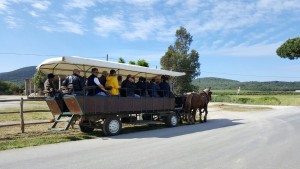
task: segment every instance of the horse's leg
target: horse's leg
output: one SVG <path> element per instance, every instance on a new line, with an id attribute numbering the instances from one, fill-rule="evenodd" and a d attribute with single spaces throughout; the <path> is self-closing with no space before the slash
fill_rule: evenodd
<path id="1" fill-rule="evenodd" d="M 189 125 L 190 123 L 190 113 L 189 111 L 186 115 L 186 120 L 188 123 Z"/>
<path id="2" fill-rule="evenodd" d="M 199 114 L 200 121 L 198 122 L 202 123 L 203 122 L 202 119 L 202 113 L 203 113 L 202 109 L 200 109 Z"/>
<path id="3" fill-rule="evenodd" d="M 191 112 L 189 110 L 186 114 L 185 112 L 185 117 L 184 117 L 186 122 L 189 124 L 191 123 L 190 120 Z"/>
<path id="4" fill-rule="evenodd" d="M 191 119 L 193 124 L 197 121 L 196 120 L 195 118 L 197 109 L 193 109 L 191 118 L 193 119 Z"/>
<path id="5" fill-rule="evenodd" d="M 207 122 L 207 113 L 208 115 L 207 105 L 204 109 L 205 113 L 204 118 L 204 122 Z"/>

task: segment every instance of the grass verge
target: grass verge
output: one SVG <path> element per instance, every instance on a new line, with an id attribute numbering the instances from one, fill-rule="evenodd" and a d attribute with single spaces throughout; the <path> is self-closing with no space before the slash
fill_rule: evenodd
<path id="1" fill-rule="evenodd" d="M 97 129 L 91 133 L 82 133 L 78 128 L 72 129 L 65 131 L 50 131 L 47 129 L 51 127 L 51 124 L 47 123 L 48 124 L 25 125 L 25 133 L 20 133 L 20 126 L 14 126 L 0 127 L 0 151 L 3 150 L 28 147 L 32 146 L 36 146 L 56 143 L 73 141 L 99 138 L 104 136 L 101 130 Z M 156 129 L 165 128 L 165 124 L 156 124 L 154 125 L 125 125 L 122 130 L 122 134 Z"/>

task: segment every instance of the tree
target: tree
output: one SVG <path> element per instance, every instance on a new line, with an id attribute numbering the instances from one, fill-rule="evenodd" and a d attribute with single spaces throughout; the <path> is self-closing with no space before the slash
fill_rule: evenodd
<path id="1" fill-rule="evenodd" d="M 143 60 L 138 60 L 137 63 L 137 65 L 145 67 L 149 67 L 149 64 L 146 60 L 142 59 Z"/>
<path id="2" fill-rule="evenodd" d="M 131 61 L 133 60 L 129 61 L 129 64 L 134 65 L 136 65 L 135 61 Z"/>
<path id="3" fill-rule="evenodd" d="M 126 63 L 124 59 L 121 57 L 120 57 L 118 61 L 118 63 Z"/>
<path id="4" fill-rule="evenodd" d="M 129 60 L 129 64 L 133 65 L 137 65 L 147 67 L 149 67 L 149 64 L 146 60 L 142 59 L 140 60 L 139 60 L 136 62 L 131 60 L 130 62 Z M 118 63 L 125 63 L 125 61 L 121 56 L 118 61 Z"/>
<path id="5" fill-rule="evenodd" d="M 24 89 L 24 85 L 15 83 L 13 82 L 0 81 L 0 95 L 5 95 L 18 94 L 22 93 L 22 92 Z"/>
<path id="6" fill-rule="evenodd" d="M 44 87 L 44 83 L 46 80 L 47 79 L 45 74 L 44 74 L 39 71 L 37 71 L 34 75 L 33 79 L 33 83 L 40 89 L 43 89 Z"/>
<path id="7" fill-rule="evenodd" d="M 176 71 L 181 72 L 185 72 L 186 74 L 187 75 L 175 78 L 174 79 L 175 87 L 176 87 L 174 92 L 178 94 L 191 91 L 196 88 L 191 83 L 194 78 L 200 75 L 200 71 L 199 54 L 196 50 L 191 50 L 190 52 L 190 46 L 193 40 L 191 35 L 187 31 L 184 27 L 180 27 L 176 32 L 176 40 L 174 44 L 169 46 L 167 51 L 160 61 L 162 69 Z"/>
<path id="8" fill-rule="evenodd" d="M 279 47 L 276 51 L 277 55 L 281 57 L 282 58 L 287 58 L 291 60 L 298 59 L 300 56 L 300 37 L 296 37 L 298 38 L 289 39 Z"/>

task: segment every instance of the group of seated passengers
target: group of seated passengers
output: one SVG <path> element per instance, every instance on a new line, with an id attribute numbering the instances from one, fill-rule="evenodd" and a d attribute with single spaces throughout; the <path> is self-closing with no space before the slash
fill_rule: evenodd
<path id="1" fill-rule="evenodd" d="M 134 83 L 134 77 L 130 75 L 128 75 L 126 79 L 122 82 L 120 95 L 124 97 L 148 97 L 146 96 L 153 97 L 170 97 L 171 94 L 170 87 L 169 83 L 167 82 L 167 78 L 168 77 L 164 76 L 161 77 L 162 80 L 159 84 L 159 81 L 153 78 L 154 79 L 151 79 L 150 83 L 146 82 L 146 78 L 142 77 L 139 78 L 137 83 Z"/>
<path id="2" fill-rule="evenodd" d="M 97 68 L 91 69 L 92 73 L 87 79 L 85 83 L 84 78 L 80 76 L 80 72 L 77 68 L 73 70 L 73 74 L 69 76 L 63 81 L 62 86 L 64 86 L 70 90 L 69 93 L 70 94 L 84 95 L 83 90 L 83 86 L 92 86 L 94 89 L 89 89 L 86 95 L 92 96 L 95 95 L 103 96 L 107 96 L 111 95 L 112 96 L 133 97 L 147 97 L 145 96 L 154 97 L 168 97 L 172 94 L 170 91 L 170 86 L 167 81 L 167 77 L 163 75 L 160 83 L 154 79 L 151 80 L 150 83 L 146 82 L 146 78 L 140 77 L 136 84 L 133 75 L 128 75 L 124 81 L 120 85 L 121 77 L 116 75 L 116 71 L 112 69 L 109 74 L 105 71 L 102 72 L 102 76 L 98 78 L 99 72 Z"/>

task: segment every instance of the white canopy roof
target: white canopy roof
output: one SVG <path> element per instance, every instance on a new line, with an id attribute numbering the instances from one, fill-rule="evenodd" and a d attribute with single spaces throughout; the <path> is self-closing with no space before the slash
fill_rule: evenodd
<path id="1" fill-rule="evenodd" d="M 56 75 L 71 75 L 74 69 L 78 69 L 84 73 L 80 75 L 90 76 L 92 68 L 98 68 L 99 72 L 106 71 L 110 71 L 111 69 L 115 69 L 119 75 L 126 76 L 130 74 L 134 76 L 143 76 L 149 78 L 155 77 L 161 75 L 167 75 L 172 77 L 186 75 L 182 72 L 176 72 L 164 70 L 154 69 L 149 68 L 140 66 L 113 62 L 109 61 L 105 61 L 96 59 L 86 58 L 74 56 L 62 56 L 64 57 L 51 58 L 46 60 L 40 64 L 37 68 L 37 70 L 45 74 L 52 73 Z"/>

